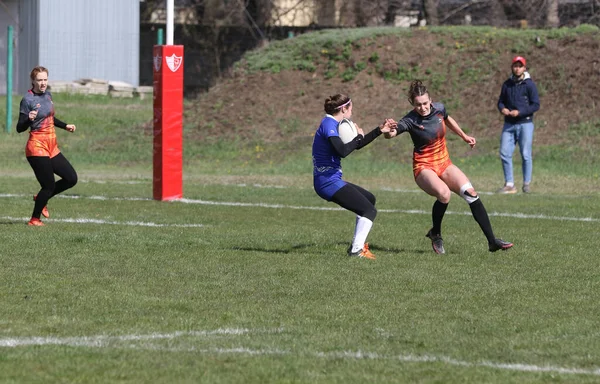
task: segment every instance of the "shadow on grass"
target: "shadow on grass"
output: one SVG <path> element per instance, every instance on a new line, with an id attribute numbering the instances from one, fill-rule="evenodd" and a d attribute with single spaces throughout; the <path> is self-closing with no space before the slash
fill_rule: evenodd
<path id="1" fill-rule="evenodd" d="M 409 253 L 426 254 L 431 252 L 422 249 L 412 250 L 401 248 L 382 246 L 375 243 L 369 243 L 369 249 L 375 253 L 379 251 L 396 254 L 405 253 Z M 337 245 L 343 245 L 347 247 L 348 243 L 337 242 Z"/>
<path id="2" fill-rule="evenodd" d="M 302 250 L 313 248 L 317 250 L 318 245 L 314 243 L 310 244 L 303 244 L 293 245 L 288 248 L 273 248 L 249 247 L 235 246 L 230 249 L 236 251 L 256 252 L 273 253 L 284 254 L 297 253 L 301 253 Z M 432 253 L 430 249 L 414 249 L 410 250 L 402 248 L 389 247 L 376 245 L 378 244 L 369 243 L 369 247 L 371 251 L 376 252 L 380 251 L 383 252 L 395 254 L 409 253 L 416 254 L 426 254 L 428 255 Z M 348 243 L 346 242 L 338 242 L 334 245 L 347 247 Z"/>
<path id="3" fill-rule="evenodd" d="M 27 223 L 27 221 L 0 221 L 0 225 L 26 225 Z"/>
<path id="4" fill-rule="evenodd" d="M 235 251 L 263 252 L 268 253 L 280 253 L 284 254 L 293 253 L 303 249 L 307 249 L 312 247 L 316 247 L 316 244 L 312 243 L 313 244 L 303 244 L 293 245 L 288 248 L 277 248 L 269 249 L 258 247 L 232 247 L 231 249 Z"/>

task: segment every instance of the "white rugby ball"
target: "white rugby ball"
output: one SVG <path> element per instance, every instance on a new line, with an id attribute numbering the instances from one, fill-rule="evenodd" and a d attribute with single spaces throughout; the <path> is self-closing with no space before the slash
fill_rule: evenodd
<path id="1" fill-rule="evenodd" d="M 338 125 L 338 130 L 339 136 L 343 142 L 345 144 L 353 140 L 358 134 L 355 124 L 351 120 L 347 119 L 343 119 Z"/>

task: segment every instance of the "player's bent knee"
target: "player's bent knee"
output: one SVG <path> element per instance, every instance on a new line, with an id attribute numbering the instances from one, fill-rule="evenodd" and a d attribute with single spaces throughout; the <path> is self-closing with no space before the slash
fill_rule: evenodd
<path id="1" fill-rule="evenodd" d="M 469 204 L 473 203 L 479 199 L 479 197 L 475 191 L 471 183 L 470 182 L 463 185 L 460 190 L 460 196 Z"/>
<path id="2" fill-rule="evenodd" d="M 78 175 L 75 173 L 72 174 L 65 178 L 65 181 L 69 184 L 70 188 L 76 185 L 78 181 Z"/>
<path id="3" fill-rule="evenodd" d="M 447 204 L 450 202 L 451 196 L 451 191 L 448 189 L 440 193 L 436 196 L 439 202 L 440 201 L 442 203 Z"/>
<path id="4" fill-rule="evenodd" d="M 361 216 L 365 217 L 374 222 L 377 215 L 377 210 L 374 208 L 365 212 Z"/>

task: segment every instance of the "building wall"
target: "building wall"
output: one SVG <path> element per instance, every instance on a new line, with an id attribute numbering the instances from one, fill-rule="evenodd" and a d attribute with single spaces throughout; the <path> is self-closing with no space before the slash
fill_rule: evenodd
<path id="1" fill-rule="evenodd" d="M 21 0 L 19 12 L 22 27 L 19 36 L 19 51 L 21 72 L 19 78 L 19 91 L 24 92 L 29 86 L 28 73 L 33 66 L 42 65 L 49 69 L 49 78 L 54 81 L 72 81 L 81 78 L 93 78 L 111 81 L 121 81 L 137 86 L 139 81 L 139 0 L 109 0 L 97 1 L 63 0 L 42 1 L 36 0 Z"/>
<path id="2" fill-rule="evenodd" d="M 13 89 L 15 93 L 22 94 L 31 88 L 31 82 L 29 76 L 31 69 L 39 63 L 39 17 L 40 13 L 39 8 L 39 0 L 28 0 L 24 1 L 19 1 L 19 27 L 15 37 L 16 41 L 16 48 L 15 52 L 18 58 L 15 68 L 17 79 Z"/>
<path id="3" fill-rule="evenodd" d="M 314 1 L 297 2 L 299 0 L 274 0 L 273 5 L 273 17 L 275 21 L 274 25 L 279 26 L 307 26 L 314 23 L 317 23 L 317 6 Z"/>
<path id="4" fill-rule="evenodd" d="M 16 38 L 18 35 L 18 28 L 19 24 L 18 17 L 18 0 L 3 0 L 4 4 L 0 13 L 0 94 L 6 94 L 7 72 L 7 59 L 8 44 L 12 43 L 13 47 L 13 74 L 12 79 L 14 92 L 16 87 L 18 64 L 18 59 L 16 47 Z M 8 43 L 8 26 L 12 26 L 13 30 L 13 41 Z"/>

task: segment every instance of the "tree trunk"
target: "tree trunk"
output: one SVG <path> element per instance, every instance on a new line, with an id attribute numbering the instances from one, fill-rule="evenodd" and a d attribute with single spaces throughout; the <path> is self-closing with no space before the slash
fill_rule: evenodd
<path id="1" fill-rule="evenodd" d="M 430 25 L 434 26 L 439 25 L 438 10 L 437 12 L 438 1 L 436 0 L 423 0 L 424 2 L 424 7 L 426 15 L 426 20 L 428 25 Z"/>
<path id="2" fill-rule="evenodd" d="M 363 27 L 368 25 L 368 19 L 369 15 L 365 10 L 365 1 L 361 0 L 355 0 L 354 3 L 354 24 L 358 27 Z"/>
<path id="3" fill-rule="evenodd" d="M 507 16 L 504 8 L 499 1 L 491 1 L 491 18 L 488 23 L 490 25 L 496 27 L 505 27 L 507 24 Z"/>
<path id="4" fill-rule="evenodd" d="M 336 11 L 335 0 L 320 0 L 318 3 L 317 18 L 319 26 L 328 26 L 332 27 L 336 26 Z"/>
<path id="5" fill-rule="evenodd" d="M 558 0 L 549 0 L 548 3 L 546 22 L 546 26 L 548 27 L 555 28 L 559 27 L 560 23 L 559 15 L 558 10 Z"/>
<path id="6" fill-rule="evenodd" d="M 387 5 L 384 22 L 385 25 L 394 25 L 396 16 L 398 12 L 399 9 L 399 5 L 397 0 L 388 0 Z"/>

